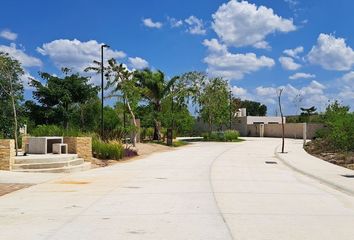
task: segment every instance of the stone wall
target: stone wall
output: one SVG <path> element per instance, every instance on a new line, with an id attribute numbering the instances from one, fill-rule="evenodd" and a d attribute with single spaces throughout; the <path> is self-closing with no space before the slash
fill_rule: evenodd
<path id="1" fill-rule="evenodd" d="M 30 143 L 29 142 L 29 136 L 27 135 L 23 135 L 22 138 L 22 145 L 21 149 L 22 147 L 22 152 L 25 153 L 26 151 L 26 144 Z"/>
<path id="2" fill-rule="evenodd" d="M 64 137 L 64 143 L 68 144 L 68 153 L 77 154 L 78 154 L 79 157 L 84 159 L 87 161 L 91 161 L 92 159 L 92 138 L 90 137 Z"/>
<path id="3" fill-rule="evenodd" d="M 285 124 L 284 125 L 284 129 L 285 137 L 288 138 L 302 139 L 303 137 L 303 133 L 304 123 L 287 123 Z M 264 137 L 282 137 L 282 125 L 280 124 L 265 124 L 264 127 Z M 315 137 L 316 131 L 322 128 L 325 128 L 323 124 L 308 123 L 307 125 L 306 123 L 307 131 L 307 139 L 312 139 Z M 259 126 L 258 124 L 250 124 L 252 125 L 247 125 L 248 132 L 248 136 L 257 137 L 261 136 L 260 135 Z"/>
<path id="4" fill-rule="evenodd" d="M 14 161 L 15 155 L 15 143 L 13 139 L 7 139 L 5 140 L 0 140 L 0 170 L 11 170 L 11 167 Z"/>

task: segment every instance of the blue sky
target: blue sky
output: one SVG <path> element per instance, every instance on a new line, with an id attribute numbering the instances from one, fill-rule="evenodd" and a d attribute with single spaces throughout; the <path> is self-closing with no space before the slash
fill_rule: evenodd
<path id="1" fill-rule="evenodd" d="M 353 17 L 354 1 L 348 0 L 327 1 L 309 0 L 278 0 L 222 1 L 188 0 L 118 1 L 109 0 L 43 1 L 38 0 L 30 1 L 13 0 L 2 2 L 0 20 L 0 51 L 8 52 L 21 62 L 26 71 L 25 84 L 28 76 L 38 78 L 38 71 L 43 71 L 60 74 L 59 69 L 64 66 L 73 67 L 75 71 L 80 72 L 94 60 L 99 58 L 99 45 L 105 43 L 111 46 L 106 55 L 126 64 L 131 69 L 149 67 L 162 70 L 170 77 L 192 70 L 205 71 L 211 76 L 222 76 L 229 80 L 234 94 L 244 99 L 258 100 L 268 105 L 268 115 L 274 114 L 276 107 L 276 88 L 284 88 L 284 102 L 288 114 L 298 113 L 298 107 L 315 106 L 322 111 L 328 102 L 337 99 L 354 108 L 354 38 Z M 26 86 L 26 98 L 31 98 L 31 89 Z M 97 77 L 93 77 L 92 81 L 97 82 Z"/>

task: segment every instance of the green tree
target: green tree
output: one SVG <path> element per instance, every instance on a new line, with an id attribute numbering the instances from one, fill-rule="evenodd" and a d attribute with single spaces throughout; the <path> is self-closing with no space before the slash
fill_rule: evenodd
<path id="1" fill-rule="evenodd" d="M 161 140 L 161 135 L 160 131 L 161 129 L 161 118 L 162 104 L 161 106 L 162 101 L 170 96 L 172 92 L 172 87 L 178 78 L 179 77 L 175 77 L 168 81 L 166 80 L 163 72 L 159 71 L 154 72 L 149 69 L 143 69 L 145 70 L 137 71 L 133 74 L 136 79 L 136 86 L 141 88 L 141 94 L 144 100 L 153 106 L 154 131 L 154 135 L 153 140 Z"/>
<path id="2" fill-rule="evenodd" d="M 0 52 L 0 105 L 1 109 L 0 124 L 0 129 L 3 135 L 7 137 L 14 136 L 15 140 L 16 156 L 18 152 L 18 141 L 17 137 L 18 127 L 18 123 L 17 110 L 21 101 L 23 100 L 23 85 L 20 79 L 24 72 L 20 64 L 17 60 L 13 59 L 6 53 Z M 13 116 L 13 125 L 12 122 L 10 116 Z M 7 130 L 12 129 L 12 131 Z M 12 136 L 11 132 L 14 134 Z"/>
<path id="3" fill-rule="evenodd" d="M 240 108 L 246 108 L 247 114 L 249 116 L 265 116 L 267 112 L 267 108 L 266 105 L 262 104 L 259 102 L 247 100 L 242 100 L 239 98 L 233 98 L 232 101 L 233 105 L 233 109 L 236 111 Z"/>
<path id="4" fill-rule="evenodd" d="M 207 122 L 209 126 L 209 130 L 212 131 L 213 129 L 213 125 L 217 125 L 218 128 L 222 128 L 222 125 L 227 124 L 229 120 L 229 92 L 228 85 L 227 81 L 221 78 L 212 78 L 205 86 L 199 98 L 198 97 L 198 101 L 200 108 L 199 113 L 204 122 Z"/>
<path id="5" fill-rule="evenodd" d="M 350 151 L 354 151 L 354 113 L 349 113 L 349 106 L 345 106 L 341 105 L 337 100 L 331 104 L 329 104 L 324 115 L 325 123 L 328 129 L 325 129 L 323 134 L 325 139 L 329 142 L 330 147 L 334 150 Z"/>
<path id="6" fill-rule="evenodd" d="M 137 136 L 137 130 L 136 132 L 137 125 L 135 113 L 136 109 L 141 98 L 140 89 L 137 85 L 135 80 L 136 80 L 133 76 L 133 72 L 128 70 L 124 64 L 118 62 L 113 58 L 108 60 L 108 66 L 104 68 L 105 73 L 106 72 L 105 76 L 107 80 L 106 90 L 110 90 L 110 92 L 106 98 L 115 98 L 122 99 L 124 103 L 124 108 L 126 107 L 131 117 L 131 119 L 135 128 L 132 142 L 135 147 Z M 100 74 L 101 70 L 101 63 L 97 61 L 94 61 L 95 66 L 92 66 L 85 69 L 85 71 L 94 71 Z"/>
<path id="7" fill-rule="evenodd" d="M 31 84 L 35 89 L 33 94 L 38 103 L 31 101 L 26 102 L 26 106 L 28 107 L 28 112 L 30 117 L 40 121 L 41 122 L 36 124 L 61 124 L 64 128 L 69 128 L 69 121 L 78 106 L 89 103 L 88 102 L 96 99 L 99 88 L 89 83 L 89 78 L 81 76 L 78 73 L 69 75 L 69 69 L 63 69 L 64 77 L 60 77 L 43 72 L 40 73 L 41 78 L 47 83 L 42 85 L 41 81 L 31 79 Z M 36 118 L 34 114 L 40 114 L 41 119 Z"/>

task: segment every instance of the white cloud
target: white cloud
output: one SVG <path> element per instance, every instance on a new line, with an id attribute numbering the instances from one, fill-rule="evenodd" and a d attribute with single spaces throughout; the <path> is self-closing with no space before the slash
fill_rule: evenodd
<path id="1" fill-rule="evenodd" d="M 344 86 L 340 92 L 339 95 L 340 97 L 346 100 L 354 100 L 354 87 L 346 86 Z"/>
<path id="2" fill-rule="evenodd" d="M 155 22 L 150 18 L 146 18 L 142 20 L 144 25 L 147 27 L 152 28 L 158 28 L 158 29 L 162 27 L 163 24 L 160 22 Z"/>
<path id="3" fill-rule="evenodd" d="M 354 97 L 354 70 L 343 75 L 339 80 L 340 80 L 338 85 L 340 90 L 339 95 L 339 96 L 345 100 L 349 100 L 351 101 L 351 105 L 354 107 L 352 99 L 353 101 Z"/>
<path id="4" fill-rule="evenodd" d="M 247 97 L 248 92 L 247 90 L 241 87 L 233 86 L 232 85 L 231 90 L 233 95 L 235 96 L 243 99 L 246 95 Z"/>
<path id="5" fill-rule="evenodd" d="M 354 87 L 354 71 L 351 71 L 351 72 L 344 74 L 342 78 L 340 79 L 346 82 L 348 82 L 353 81 L 353 85 Z"/>
<path id="6" fill-rule="evenodd" d="M 129 57 L 129 62 L 131 67 L 135 69 L 143 69 L 148 67 L 149 65 L 149 64 L 146 60 L 139 57 L 133 57 L 135 58 Z"/>
<path id="7" fill-rule="evenodd" d="M 313 74 L 298 72 L 300 73 L 296 73 L 290 76 L 289 79 L 295 80 L 296 79 L 304 79 L 315 78 L 316 76 L 317 75 Z"/>
<path id="8" fill-rule="evenodd" d="M 271 96 L 275 97 L 277 93 L 277 88 L 271 87 L 266 87 L 260 86 L 256 88 L 256 94 L 259 96 Z"/>
<path id="9" fill-rule="evenodd" d="M 35 57 L 27 55 L 23 49 L 21 49 L 17 48 L 16 44 L 11 43 L 10 46 L 2 45 L 0 45 L 0 51 L 3 52 L 7 53 L 12 57 L 17 60 L 21 63 L 23 67 L 38 67 L 42 66 L 42 61 L 39 59 Z"/>
<path id="10" fill-rule="evenodd" d="M 279 61 L 284 69 L 289 70 L 296 70 L 300 68 L 301 66 L 300 64 L 296 63 L 295 63 L 293 58 L 287 57 L 282 56 L 282 57 L 279 58 Z"/>
<path id="11" fill-rule="evenodd" d="M 259 47 L 262 46 L 266 47 L 269 45 L 265 43 L 265 38 L 270 34 L 278 31 L 281 32 L 288 32 L 296 30 L 296 27 L 291 19 L 285 19 L 275 14 L 272 9 L 264 6 L 257 6 L 246 1 L 241 1 L 231 0 L 226 3 L 222 4 L 216 12 L 212 15 L 213 19 L 212 27 L 223 42 L 224 42 L 229 46 L 241 47 L 250 45 Z"/>
<path id="12" fill-rule="evenodd" d="M 277 88 L 273 87 L 266 87 L 260 86 L 255 89 L 256 100 L 261 101 L 259 102 L 272 105 L 276 104 L 277 90 Z"/>
<path id="13" fill-rule="evenodd" d="M 206 30 L 205 30 L 203 21 L 200 19 L 199 19 L 192 15 L 192 16 L 188 17 L 190 18 L 185 19 L 185 21 L 189 26 L 187 31 L 192 34 L 197 35 L 204 35 L 206 34 Z"/>
<path id="14" fill-rule="evenodd" d="M 287 5 L 288 3 L 290 8 L 294 8 L 295 6 L 299 4 L 299 1 L 295 0 L 284 0 L 285 3 L 286 1 Z"/>
<path id="15" fill-rule="evenodd" d="M 309 62 L 313 64 L 322 66 L 325 70 L 334 70 L 343 71 L 350 70 L 354 64 L 354 52 L 352 48 L 346 45 L 345 39 L 341 38 L 336 38 L 335 36 L 321 33 L 317 40 L 317 45 L 313 46 L 307 57 L 308 57 Z"/>
<path id="16" fill-rule="evenodd" d="M 82 42 L 76 39 L 72 40 L 64 39 L 60 39 L 47 43 L 43 44 L 42 47 L 38 47 L 37 51 L 43 55 L 49 57 L 58 68 L 67 67 L 73 68 L 75 70 L 81 72 L 87 67 L 91 65 L 94 60 L 100 61 L 101 57 L 100 49 L 102 44 L 94 40 L 91 40 L 86 42 Z M 105 60 L 112 58 L 123 58 L 126 56 L 125 52 L 113 50 L 109 48 L 104 48 L 104 56 Z"/>
<path id="17" fill-rule="evenodd" d="M 302 46 L 298 46 L 300 47 L 296 47 L 295 49 L 287 49 L 283 51 L 283 53 L 293 58 L 297 58 L 299 57 L 298 54 L 303 52 L 304 50 L 304 48 Z"/>
<path id="18" fill-rule="evenodd" d="M 172 17 L 171 19 L 171 17 L 167 17 L 167 19 L 169 22 L 171 27 L 173 28 L 177 28 L 182 26 L 183 25 L 183 21 L 182 20 L 178 20 L 178 19 Z"/>
<path id="19" fill-rule="evenodd" d="M 275 63 L 273 59 L 264 56 L 258 57 L 253 53 L 247 53 L 243 54 L 237 53 L 230 53 L 225 45 L 219 43 L 215 38 L 211 40 L 204 40 L 203 44 L 208 47 L 209 52 L 208 56 L 204 58 L 204 62 L 207 63 L 208 67 L 207 71 L 210 75 L 215 76 L 223 77 L 232 80 L 242 79 L 246 73 L 247 74 L 260 70 L 261 68 L 268 67 L 268 68 L 272 67 Z"/>
<path id="20" fill-rule="evenodd" d="M 300 88 L 297 88 L 289 84 L 285 86 L 269 87 L 260 86 L 255 89 L 255 99 L 260 102 L 268 104 L 271 107 L 276 109 L 278 108 L 277 97 L 277 90 L 281 88 L 283 89 L 282 100 L 282 105 L 285 109 L 283 110 L 289 114 L 293 114 L 300 109 L 296 109 L 295 104 L 296 99 L 299 99 L 298 96 L 301 96 L 301 101 L 297 107 L 309 107 L 314 106 L 318 108 L 319 110 L 324 109 L 328 101 L 328 97 L 326 95 L 324 91 L 326 88 L 324 85 L 316 81 L 313 81 L 307 85 Z"/>
<path id="21" fill-rule="evenodd" d="M 271 47 L 268 42 L 264 41 L 261 41 L 256 43 L 252 46 L 259 49 L 265 49 L 270 50 L 271 48 Z"/>
<path id="22" fill-rule="evenodd" d="M 207 47 L 210 52 L 217 53 L 217 52 L 222 53 L 227 53 L 227 49 L 226 45 L 222 44 L 220 44 L 218 40 L 214 38 L 210 40 L 206 39 L 203 41 L 203 45 Z"/>
<path id="23" fill-rule="evenodd" d="M 18 35 L 10 30 L 9 29 L 5 29 L 0 32 L 0 37 L 4 38 L 5 39 L 13 41 L 16 40 Z"/>
<path id="24" fill-rule="evenodd" d="M 30 79 L 35 79 L 30 73 L 25 70 L 25 73 L 21 76 L 21 80 L 23 83 L 24 89 L 29 90 L 35 90 L 34 87 L 30 86 Z"/>
<path id="25" fill-rule="evenodd" d="M 323 91 L 327 88 L 324 85 L 314 80 L 309 84 L 310 85 L 304 86 L 298 89 L 293 86 L 289 83 L 284 89 L 284 94 L 288 99 L 288 101 L 293 102 L 293 101 L 297 95 L 300 95 L 303 100 L 301 103 L 302 107 L 308 107 L 315 106 L 321 108 L 322 108 L 327 104 L 328 98 Z"/>

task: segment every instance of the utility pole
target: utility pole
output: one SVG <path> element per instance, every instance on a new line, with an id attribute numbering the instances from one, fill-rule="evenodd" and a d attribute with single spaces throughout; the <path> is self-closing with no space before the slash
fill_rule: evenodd
<path id="1" fill-rule="evenodd" d="M 105 48 L 109 48 L 109 46 L 105 44 L 101 45 L 101 138 L 103 138 L 104 132 L 104 98 L 104 64 L 103 49 Z"/>

